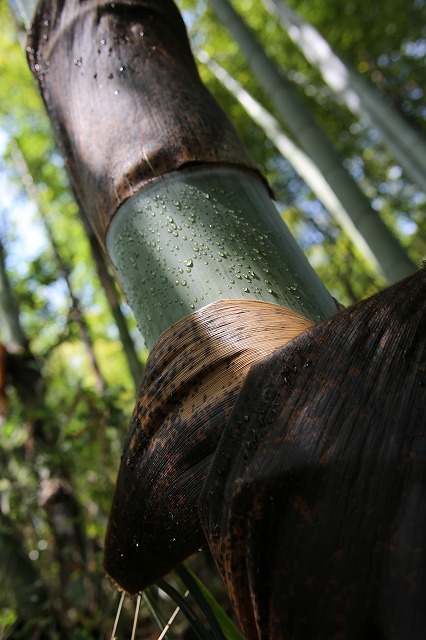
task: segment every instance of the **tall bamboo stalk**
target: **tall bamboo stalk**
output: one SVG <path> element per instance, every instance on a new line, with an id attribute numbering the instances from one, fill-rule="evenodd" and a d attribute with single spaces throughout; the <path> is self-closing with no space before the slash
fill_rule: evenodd
<path id="1" fill-rule="evenodd" d="M 305 104 L 295 92 L 290 83 L 267 55 L 253 34 L 227 0 L 212 0 L 212 5 L 219 19 L 235 38 L 257 78 L 269 95 L 281 117 L 286 123 L 302 147 L 319 169 L 339 200 L 346 215 L 348 235 L 356 228 L 358 233 L 353 238 L 367 257 L 374 261 L 385 277 L 390 281 L 396 280 L 413 272 L 416 268 L 401 245 L 371 206 L 368 200 L 345 169 L 337 152 L 316 123 Z"/>
<path id="2" fill-rule="evenodd" d="M 3 245 L 0 237 L 0 307 L 1 311 L 0 316 L 0 340 L 6 347 L 9 352 L 22 352 L 27 348 L 27 343 L 20 323 L 17 303 L 12 293 L 5 267 L 5 255 Z"/>
<path id="3" fill-rule="evenodd" d="M 125 444 L 105 544 L 105 566 L 109 574 L 129 592 L 135 592 L 163 575 L 204 543 L 195 504 L 212 455 L 241 384 L 252 362 L 277 348 L 314 323 L 337 312 L 336 305 L 284 225 L 272 201 L 266 181 L 250 159 L 229 120 L 201 83 L 181 16 L 171 0 L 132 0 L 131 6 L 91 0 L 83 6 L 76 0 L 41 0 L 27 47 L 31 67 L 42 93 L 77 196 L 113 266 L 151 352 Z"/>
<path id="4" fill-rule="evenodd" d="M 331 88 L 339 102 L 343 104 L 356 116 L 361 116 L 376 128 L 396 160 L 405 171 L 408 177 L 426 192 L 426 141 L 420 131 L 416 130 L 386 99 L 377 88 L 359 74 L 335 52 L 318 30 L 293 9 L 283 0 L 263 0 L 264 5 L 272 14 L 277 16 L 283 28 L 308 60 L 321 74 L 325 83 Z"/>
<path id="5" fill-rule="evenodd" d="M 171 324 L 208 303 L 224 297 L 271 301 L 291 307 L 316 320 L 334 313 L 336 307 L 277 214 L 266 185 L 247 154 L 228 119 L 202 85 L 191 54 L 184 26 L 173 3 L 136 2 L 133 17 L 124 17 L 119 6 L 102 10 L 102 20 L 95 19 L 95 11 L 83 13 L 78 4 L 70 0 L 59 10 L 54 0 L 44 0 L 39 6 L 28 47 L 30 63 L 55 126 L 58 141 L 65 154 L 74 189 L 102 244 L 106 247 L 123 288 L 149 346 Z M 72 42 L 66 29 L 70 19 L 74 25 Z M 126 34 L 124 42 L 113 36 L 117 30 Z M 136 58 L 144 62 L 136 66 Z"/>
<path id="6" fill-rule="evenodd" d="M 100 393 L 105 389 L 106 385 L 103 375 L 98 364 L 88 326 L 86 320 L 82 311 L 80 302 L 72 286 L 70 276 L 70 269 L 61 256 L 50 224 L 41 201 L 35 184 L 25 159 L 16 142 L 11 139 L 11 153 L 13 161 L 29 197 L 36 205 L 44 225 L 55 260 L 67 287 L 71 302 L 70 318 L 75 321 L 78 327 L 82 341 L 85 346 L 95 378 L 95 383 L 97 388 Z"/>
<path id="7" fill-rule="evenodd" d="M 312 192 L 342 227 L 348 231 L 348 224 L 350 224 L 350 237 L 356 246 L 365 246 L 365 241 L 357 229 L 347 217 L 346 213 L 341 203 L 319 169 L 299 146 L 285 134 L 279 121 L 265 108 L 246 91 L 242 85 L 204 51 L 200 51 L 197 55 L 198 59 L 204 64 L 238 101 L 252 119 L 264 132 L 268 138 L 310 188 Z"/>

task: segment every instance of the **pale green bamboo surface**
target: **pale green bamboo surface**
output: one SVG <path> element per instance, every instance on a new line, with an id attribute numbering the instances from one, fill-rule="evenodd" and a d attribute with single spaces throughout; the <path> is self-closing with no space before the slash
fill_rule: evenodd
<path id="1" fill-rule="evenodd" d="M 173 173 L 155 182 L 125 202 L 114 217 L 107 234 L 107 247 L 119 279 L 149 349 L 160 334 L 179 319 L 216 300 L 229 298 L 262 300 L 289 307 L 316 322 L 335 313 L 336 305 L 281 219 L 263 183 L 254 173 L 230 167 L 198 167 Z"/>

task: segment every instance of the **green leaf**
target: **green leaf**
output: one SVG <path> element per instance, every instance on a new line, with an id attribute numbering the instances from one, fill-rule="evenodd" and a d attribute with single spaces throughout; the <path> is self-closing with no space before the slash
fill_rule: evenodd
<path id="1" fill-rule="evenodd" d="M 223 630 L 218 620 L 209 603 L 205 597 L 195 579 L 195 577 L 184 565 L 180 565 L 175 570 L 175 571 L 189 591 L 191 595 L 203 612 L 210 627 L 215 637 L 219 639 L 224 638 L 223 634 Z"/>
<path id="2" fill-rule="evenodd" d="M 180 608 L 190 624 L 197 636 L 201 640 L 212 640 L 212 636 L 205 625 L 201 621 L 183 595 L 178 592 L 177 590 L 164 580 L 159 580 L 157 584 Z"/>
<path id="3" fill-rule="evenodd" d="M 179 575 L 183 581 L 183 573 L 187 574 L 191 579 L 198 589 L 203 599 L 208 604 L 211 611 L 214 615 L 218 624 L 219 624 L 224 635 L 227 640 L 244 640 L 244 637 L 238 628 L 225 612 L 212 594 L 192 571 L 186 567 L 183 567 L 184 573 L 181 566 L 180 568 Z M 198 600 L 195 591 L 191 590 L 189 580 L 188 583 L 184 582 L 190 591 L 192 596 L 201 608 L 201 601 Z"/>
<path id="4" fill-rule="evenodd" d="M 161 631 L 165 628 L 167 624 L 157 603 L 157 598 L 156 598 L 152 587 L 143 590 L 143 598 L 151 614 L 159 627 Z M 173 635 L 170 630 L 163 636 L 170 639 L 169 640 L 173 639 Z"/>

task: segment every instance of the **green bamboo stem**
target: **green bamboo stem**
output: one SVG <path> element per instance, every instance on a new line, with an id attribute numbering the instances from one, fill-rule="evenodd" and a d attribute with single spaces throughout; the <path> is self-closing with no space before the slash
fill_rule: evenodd
<path id="1" fill-rule="evenodd" d="M 218 17 L 237 41 L 252 70 L 271 98 L 280 116 L 286 123 L 301 146 L 320 170 L 341 203 L 348 222 L 348 236 L 354 225 L 366 242 L 358 247 L 363 252 L 365 243 L 369 246 L 368 258 L 374 257 L 377 267 L 390 282 L 399 279 L 415 271 L 416 267 L 399 242 L 372 207 L 369 201 L 343 166 L 340 156 L 316 123 L 305 104 L 294 91 L 292 86 L 275 64 L 267 55 L 253 34 L 234 10 L 228 0 L 210 0 Z"/>
<path id="2" fill-rule="evenodd" d="M 21 179 L 23 186 L 28 197 L 36 206 L 46 232 L 59 272 L 63 279 L 66 285 L 71 303 L 72 316 L 78 326 L 82 342 L 84 344 L 95 379 L 95 386 L 99 392 L 103 392 L 106 387 L 106 382 L 100 368 L 94 351 L 94 347 L 87 322 L 81 307 L 80 301 L 74 291 L 71 281 L 71 268 L 63 259 L 61 255 L 57 244 L 45 209 L 42 202 L 25 158 L 15 140 L 11 138 L 10 142 L 11 156 L 17 172 Z"/>
<path id="3" fill-rule="evenodd" d="M 19 318 L 18 306 L 11 290 L 5 266 L 5 258 L 4 251 L 0 238 L 0 341 L 6 345 L 9 352 L 23 352 L 27 347 L 27 341 L 24 335 Z"/>
<path id="4" fill-rule="evenodd" d="M 362 249 L 362 253 L 375 264 L 376 260 L 363 236 L 346 212 L 341 202 L 318 167 L 302 149 L 285 134 L 279 121 L 265 108 L 246 91 L 242 85 L 204 51 L 200 51 L 196 56 L 238 101 L 255 123 L 259 126 L 281 154 L 290 164 L 326 209 L 346 232 L 356 246 Z"/>
<path id="5" fill-rule="evenodd" d="M 153 183 L 125 202 L 113 218 L 107 234 L 107 247 L 118 277 L 149 348 L 163 331 L 183 317 L 218 299 L 256 299 L 287 306 L 316 322 L 336 312 L 336 305 L 282 221 L 263 183 L 255 173 L 227 166 L 204 166 L 172 173 Z"/>
<path id="6" fill-rule="evenodd" d="M 349 65 L 341 59 L 317 29 L 303 18 L 282 0 L 263 0 L 264 5 L 272 14 L 277 16 L 281 24 L 291 39 L 302 52 L 308 61 L 319 70 L 325 83 L 332 89 L 338 101 L 345 105 L 354 115 L 363 117 L 376 128 L 396 160 L 406 172 L 407 176 L 426 191 L 426 141 L 419 131 L 413 128 L 409 122 L 397 111 L 375 87 Z"/>

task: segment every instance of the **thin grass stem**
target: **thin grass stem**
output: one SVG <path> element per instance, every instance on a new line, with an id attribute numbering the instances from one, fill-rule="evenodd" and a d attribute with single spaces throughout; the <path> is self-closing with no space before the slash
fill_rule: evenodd
<path id="1" fill-rule="evenodd" d="M 162 640 L 166 634 L 171 625 L 175 619 L 180 610 L 179 606 L 176 607 L 176 608 L 169 619 L 165 627 L 159 637 L 158 640 Z M 184 599 L 185 598 L 189 595 L 189 591 L 187 590 L 184 595 Z"/>
<path id="2" fill-rule="evenodd" d="M 137 600 L 136 603 L 135 613 L 133 625 L 131 640 L 135 640 L 136 629 L 137 625 L 138 617 L 141 601 L 141 594 L 138 594 Z"/>
<path id="3" fill-rule="evenodd" d="M 158 607 L 154 605 L 154 597 L 151 588 L 147 588 L 149 589 L 144 590 L 142 594 L 143 599 L 160 630 L 162 630 L 166 623 L 162 617 Z"/>
<path id="4" fill-rule="evenodd" d="M 116 640 L 116 632 L 120 615 L 123 603 L 124 602 L 125 592 L 123 591 L 120 599 L 114 624 L 113 629 L 111 635 L 111 640 Z"/>

